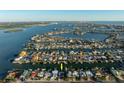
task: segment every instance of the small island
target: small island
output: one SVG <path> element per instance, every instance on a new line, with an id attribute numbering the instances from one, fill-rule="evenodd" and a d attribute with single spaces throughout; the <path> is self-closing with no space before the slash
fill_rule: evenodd
<path id="1" fill-rule="evenodd" d="M 18 32 L 25 30 L 24 28 L 11 28 L 9 29 L 5 29 L 4 32 L 5 33 Z"/>

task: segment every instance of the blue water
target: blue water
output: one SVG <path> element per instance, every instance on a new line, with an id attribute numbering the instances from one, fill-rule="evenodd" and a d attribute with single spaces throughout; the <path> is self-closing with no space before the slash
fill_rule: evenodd
<path id="1" fill-rule="evenodd" d="M 29 39 L 33 36 L 37 34 L 40 34 L 45 33 L 49 31 L 53 31 L 55 27 L 56 28 L 67 28 L 67 24 L 63 24 L 63 22 L 60 26 L 60 24 L 56 25 L 55 24 L 53 25 L 43 26 L 39 27 L 41 26 L 30 27 L 32 28 L 27 28 L 26 30 L 18 32 L 6 33 L 3 32 L 5 31 L 0 31 L 0 72 L 5 72 L 9 69 L 13 68 L 13 66 L 10 62 L 9 59 L 13 58 L 15 54 L 16 54 L 23 48 L 25 43 L 28 42 Z M 67 29 L 71 29 L 73 27 L 73 23 L 72 25 Z"/>
<path id="2" fill-rule="evenodd" d="M 33 36 L 37 34 L 41 34 L 46 32 L 53 31 L 54 28 L 63 28 L 72 29 L 74 24 L 70 23 L 66 23 L 62 22 L 62 24 L 60 21 L 60 23 L 56 25 L 56 24 L 45 26 L 39 27 L 41 26 L 30 27 L 32 28 L 27 28 L 26 30 L 18 32 L 6 33 L 3 32 L 5 31 L 0 31 L 0 78 L 2 74 L 8 70 L 13 68 L 13 64 L 8 60 L 15 57 L 13 56 L 18 53 L 24 46 L 25 43 L 28 42 L 29 39 Z M 91 40 L 92 39 L 102 40 L 107 37 L 106 36 L 106 35 L 101 34 L 101 35 L 99 34 L 95 34 L 87 33 L 83 35 L 83 39 L 87 39 Z M 73 36 L 72 34 L 72 36 L 67 34 L 66 36 L 69 37 L 76 37 L 78 36 Z M 69 27 L 66 25 L 70 24 Z"/>

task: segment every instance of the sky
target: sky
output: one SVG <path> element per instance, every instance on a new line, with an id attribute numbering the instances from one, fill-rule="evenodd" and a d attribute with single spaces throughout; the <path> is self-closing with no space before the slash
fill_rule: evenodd
<path id="1" fill-rule="evenodd" d="M 124 10 L 0 10 L 0 22 L 9 22 L 13 21 L 11 22 L 26 21 L 124 21 Z"/>

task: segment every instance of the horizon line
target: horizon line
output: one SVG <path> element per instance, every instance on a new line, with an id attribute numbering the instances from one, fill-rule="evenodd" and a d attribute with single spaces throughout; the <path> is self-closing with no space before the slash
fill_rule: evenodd
<path id="1" fill-rule="evenodd" d="M 124 21 L 124 20 L 99 20 L 87 21 L 82 21 L 76 20 L 78 21 L 74 20 L 69 20 L 63 21 L 65 20 L 61 21 L 62 20 L 58 21 L 60 20 L 53 20 L 55 21 L 51 20 L 49 21 L 47 20 L 45 21 L 0 21 L 0 23 L 5 22 L 94 22 L 98 21 L 96 22 L 100 21 L 98 22 L 103 21 L 114 21 L 118 22 L 116 21 L 120 22 Z"/>

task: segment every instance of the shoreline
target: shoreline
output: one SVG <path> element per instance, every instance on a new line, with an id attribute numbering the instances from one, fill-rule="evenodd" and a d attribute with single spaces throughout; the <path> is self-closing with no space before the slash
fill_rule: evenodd
<path id="1" fill-rule="evenodd" d="M 110 73 L 107 72 L 107 75 L 106 73 L 106 69 L 114 67 L 115 69 L 115 71 L 120 71 L 116 68 L 121 68 L 119 67 L 122 63 L 123 66 L 123 62 L 124 60 L 122 56 L 123 56 L 123 49 L 122 51 L 116 37 L 118 35 L 114 32 L 112 33 L 111 31 L 111 36 L 108 37 L 107 40 L 103 41 L 97 41 L 95 40 L 89 41 L 78 39 L 67 38 L 57 37 L 52 36 L 65 33 L 64 34 L 68 33 L 72 33 L 78 35 L 82 35 L 82 32 L 80 31 L 81 27 L 80 29 L 74 29 L 74 31 L 69 31 L 65 29 L 58 31 L 53 31 L 45 33 L 46 34 L 32 36 L 30 42 L 26 43 L 26 45 L 20 52 L 13 60 L 12 64 L 16 64 L 21 65 L 30 64 L 34 66 L 38 64 L 40 68 L 40 63 L 41 63 L 43 67 L 47 69 L 48 68 L 53 70 L 53 68 L 54 68 L 65 69 L 66 67 L 69 69 L 91 69 L 94 67 L 98 67 L 98 71 L 99 72 L 90 71 L 92 72 L 90 73 L 96 74 L 93 76 L 96 76 L 101 79 L 102 78 L 106 79 L 110 79 L 112 77 Z M 9 77 L 13 79 L 15 79 L 16 72 L 11 72 L 13 73 L 7 73 L 11 75 Z M 90 49 L 93 51 L 83 51 L 86 49 Z M 63 64 L 62 67 L 60 68 L 60 64 Z M 25 81 L 28 82 L 34 82 L 31 80 L 29 81 Z M 122 74 L 123 70 L 119 73 Z M 38 80 L 38 81 L 35 82 L 43 82 Z M 105 48 L 104 52 L 102 49 L 104 49 Z M 109 35 L 110 33 L 109 31 L 109 33 L 107 32 Z M 110 67 L 110 63 L 112 66 Z M 115 50 L 113 49 L 114 47 L 115 49 Z M 97 69 L 95 69 L 96 71 L 97 71 Z M 111 50 L 108 49 L 110 48 Z M 79 49 L 77 50 L 74 49 Z M 33 68 L 32 66 L 31 69 Z M 105 68 L 105 70 L 103 69 L 104 68 Z M 25 70 L 27 69 L 22 69 Z M 79 70 L 74 70 L 77 71 Z M 33 73 L 36 71 L 32 72 Z M 99 67 L 98 65 L 99 63 Z M 14 78 L 13 77 L 14 74 Z"/>

